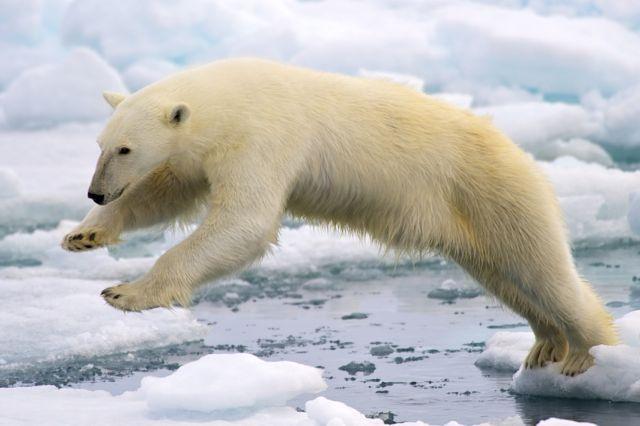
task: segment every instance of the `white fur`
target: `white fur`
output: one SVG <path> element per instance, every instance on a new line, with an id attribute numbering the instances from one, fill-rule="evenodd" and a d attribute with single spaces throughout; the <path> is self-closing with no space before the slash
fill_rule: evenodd
<path id="1" fill-rule="evenodd" d="M 91 189 L 105 194 L 106 206 L 96 207 L 62 245 L 75 251 L 116 242 L 122 231 L 156 224 L 195 214 L 202 206 L 208 213 L 198 229 L 184 241 L 164 254 L 147 274 L 135 282 L 106 289 L 103 294 L 109 303 L 122 310 L 139 310 L 176 303 L 187 304 L 196 286 L 234 272 L 263 255 L 276 238 L 284 212 L 361 234 L 367 234 L 386 247 L 417 255 L 434 250 L 457 261 L 492 294 L 529 321 L 538 339 L 527 360 L 529 368 L 564 359 L 564 374 L 577 374 L 592 365 L 588 347 L 617 342 L 610 318 L 595 294 L 576 272 L 553 189 L 532 160 L 483 118 L 413 90 L 388 82 L 323 73 L 261 60 L 235 58 L 184 71 L 145 88 L 123 100 L 113 94 L 105 96 L 116 108 L 99 141 L 102 151 Z M 117 153 L 124 145 L 132 150 L 125 156 Z"/>

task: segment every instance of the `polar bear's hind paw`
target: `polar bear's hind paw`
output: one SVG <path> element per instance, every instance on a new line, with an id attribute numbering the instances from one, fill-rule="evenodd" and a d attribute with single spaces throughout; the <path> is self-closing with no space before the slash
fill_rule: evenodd
<path id="1" fill-rule="evenodd" d="M 562 342 L 557 342 L 550 339 L 541 339 L 536 341 L 525 360 L 524 367 L 530 369 L 537 368 L 541 368 L 550 363 L 562 361 L 565 357 L 567 350 L 566 343 Z"/>
<path id="2" fill-rule="evenodd" d="M 561 370 L 562 374 L 573 377 L 586 371 L 592 366 L 594 365 L 594 360 L 588 351 L 581 351 L 579 352 L 570 352 L 565 359 Z"/>

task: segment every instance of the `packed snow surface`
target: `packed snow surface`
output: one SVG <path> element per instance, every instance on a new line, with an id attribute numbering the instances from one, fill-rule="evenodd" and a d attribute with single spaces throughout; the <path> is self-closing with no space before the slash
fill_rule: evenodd
<path id="1" fill-rule="evenodd" d="M 478 367 L 509 371 L 517 371 L 513 378 L 511 387 L 514 392 L 522 394 L 568 398 L 599 399 L 618 401 L 640 402 L 640 311 L 633 311 L 615 321 L 624 344 L 613 346 L 602 345 L 591 348 L 590 353 L 595 357 L 595 365 L 584 373 L 574 377 L 568 377 L 559 373 L 559 363 L 555 363 L 540 369 L 524 369 L 521 365 L 534 341 L 533 332 L 499 332 L 487 341 L 486 348 L 475 363 Z"/>
<path id="2" fill-rule="evenodd" d="M 250 354 L 219 354 L 203 356 L 197 363 L 190 363 L 181 367 L 174 373 L 167 377 L 147 377 L 142 380 L 140 391 L 144 395 L 151 410 L 176 410 L 208 412 L 232 409 L 283 405 L 292 398 L 300 394 L 322 392 L 327 386 L 322 378 L 320 370 L 293 362 L 282 361 L 278 362 L 265 362 Z"/>

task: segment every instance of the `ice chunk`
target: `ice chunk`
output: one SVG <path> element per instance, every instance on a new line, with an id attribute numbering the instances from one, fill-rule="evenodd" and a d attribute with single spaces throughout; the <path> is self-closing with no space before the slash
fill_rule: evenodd
<path id="1" fill-rule="evenodd" d="M 261 262 L 261 267 L 267 269 L 285 269 L 292 271 L 302 268 L 313 268 L 336 259 L 353 262 L 368 259 L 380 259 L 380 249 L 368 239 L 362 239 L 353 235 L 344 235 L 337 231 L 306 225 L 296 228 L 285 228 L 281 229 L 278 246 L 273 248 L 272 252 Z"/>
<path id="2" fill-rule="evenodd" d="M 441 92 L 432 94 L 432 96 L 445 101 L 461 108 L 465 108 L 466 109 L 470 108 L 474 100 L 472 95 L 461 93 L 451 93 Z"/>
<path id="3" fill-rule="evenodd" d="M 579 94 L 598 86 L 603 92 L 610 93 L 628 87 L 629 83 L 637 81 L 640 74 L 640 36 L 613 21 L 594 18 L 574 18 L 556 15 L 544 16 L 535 13 L 529 9 L 519 10 L 473 4 L 456 4 L 433 11 L 433 18 L 436 22 L 433 42 L 445 46 L 449 56 L 455 58 L 455 65 L 468 79 L 501 85 L 535 88 L 544 93 Z"/>
<path id="4" fill-rule="evenodd" d="M 0 331 L 0 363 L 5 364 L 2 368 L 42 361 L 56 360 L 75 355 L 88 356 L 105 354 L 147 347 L 153 347 L 202 338 L 207 327 L 198 323 L 189 311 L 182 309 L 167 310 L 159 309 L 132 315 L 125 315 L 107 305 L 100 296 L 101 289 L 107 286 L 107 282 L 77 279 L 72 280 L 53 277 L 12 279 L 2 278 L 3 298 L 3 308 L 0 312 L 0 323 L 4 324 Z"/>
<path id="5" fill-rule="evenodd" d="M 421 78 L 406 74 L 394 73 L 389 72 L 373 71 L 362 69 L 357 74 L 361 76 L 367 78 L 384 80 L 407 86 L 419 92 L 422 92 L 424 87 L 424 82 Z"/>
<path id="6" fill-rule="evenodd" d="M 470 287 L 460 284 L 454 280 L 448 279 L 443 281 L 439 287 L 430 291 L 426 297 L 443 300 L 447 302 L 452 302 L 459 298 L 474 298 L 484 293 L 479 287 Z"/>
<path id="7" fill-rule="evenodd" d="M 531 151 L 537 159 L 549 161 L 565 156 L 571 156 L 586 163 L 597 163 L 607 167 L 614 166 L 613 160 L 607 151 L 600 146 L 588 140 L 579 138 L 573 138 L 568 140 L 562 140 L 562 139 L 547 141 L 536 145 Z"/>
<path id="8" fill-rule="evenodd" d="M 382 420 L 376 419 L 368 419 L 363 414 L 341 402 L 333 401 L 323 397 L 319 397 L 305 403 L 305 410 L 307 415 L 319 425 L 342 426 L 383 426 Z"/>
<path id="9" fill-rule="evenodd" d="M 600 129 L 600 125 L 590 113 L 581 106 L 557 102 L 523 102 L 480 108 L 474 110 L 477 114 L 490 116 L 497 127 L 503 131 L 518 144 L 526 150 L 536 154 L 538 146 L 559 139 L 586 138 L 597 133 Z"/>
<path id="10" fill-rule="evenodd" d="M 209 412 L 245 408 L 251 408 L 283 405 L 297 395 L 319 393 L 327 388 L 319 369 L 287 361 L 266 362 L 250 354 L 213 354 L 202 357 L 198 361 L 186 364 L 168 377 L 147 377 L 142 380 L 140 390 L 150 408 L 157 411 L 188 411 Z"/>
<path id="11" fill-rule="evenodd" d="M 163 60 L 151 59 L 144 59 L 136 62 L 128 67 L 123 74 L 123 78 L 127 86 L 131 91 L 135 91 L 152 83 L 159 80 L 168 75 L 179 70 L 175 64 Z"/>
<path id="12" fill-rule="evenodd" d="M 627 216 L 630 228 L 636 235 L 640 235 L 640 191 L 637 191 L 630 194 L 629 201 L 629 208 Z"/>
<path id="13" fill-rule="evenodd" d="M 640 311 L 634 311 L 617 320 L 616 325 L 625 344 L 614 346 L 606 346 L 602 345 L 591 348 L 590 353 L 595 357 L 595 365 L 584 373 L 574 377 L 567 377 L 559 373 L 560 363 L 555 363 L 540 369 L 524 369 L 521 365 L 534 341 L 533 333 L 523 333 L 499 332 L 489 339 L 485 350 L 476 361 L 476 365 L 482 368 L 491 368 L 508 371 L 514 371 L 519 368 L 513 379 L 511 386 L 516 393 L 535 395 L 574 398 L 640 402 L 640 331 Z"/>
<path id="14" fill-rule="evenodd" d="M 598 346 L 591 348 L 590 353 L 595 357 L 595 365 L 585 372 L 575 377 L 569 377 L 559 374 L 559 364 L 551 365 L 541 369 L 527 369 L 521 368 L 514 376 L 511 388 L 517 393 L 532 395 L 587 399 L 601 399 L 615 401 L 621 401 L 640 402 L 640 349 L 622 345 L 617 346 Z"/>
<path id="15" fill-rule="evenodd" d="M 632 236 L 630 225 L 627 215 L 629 210 L 629 194 L 635 192 L 640 186 L 640 171 L 627 172 L 619 169 L 611 169 L 595 163 L 587 164 L 570 157 L 562 157 L 550 163 L 539 163 L 550 178 L 562 206 L 568 227 L 573 241 L 578 244 L 603 242 L 619 238 L 627 238 Z"/>
<path id="16" fill-rule="evenodd" d="M 561 419 L 555 418 L 549 418 L 549 419 L 541 421 L 536 426 L 598 426 L 594 424 L 587 422 L 578 422 L 570 420 Z"/>
<path id="17" fill-rule="evenodd" d="M 605 136 L 601 139 L 608 144 L 630 147 L 635 147 L 640 146 L 640 126 L 638 126 L 638 116 L 640 116 L 640 84 L 619 92 L 605 103 L 604 108 L 604 114 Z"/>
<path id="18" fill-rule="evenodd" d="M 481 368 L 489 368 L 501 371 L 516 371 L 522 363 L 532 346 L 535 340 L 532 332 L 496 332 L 486 343 L 486 347 L 474 364 Z"/>
<path id="19" fill-rule="evenodd" d="M 640 310 L 636 310 L 628 313 L 615 321 L 619 335 L 623 342 L 633 347 L 640 347 Z"/>
<path id="20" fill-rule="evenodd" d="M 102 90 L 126 91 L 119 74 L 90 49 L 78 48 L 69 53 L 61 62 L 39 66 L 25 71 L 10 84 L 0 98 L 0 107 L 4 110 L 5 125 L 14 128 L 34 128 L 45 127 L 71 121 L 91 121 L 105 119 L 111 110 L 101 96 Z"/>
<path id="21" fill-rule="evenodd" d="M 0 168 L 0 199 L 9 198 L 15 197 L 19 195 L 20 191 L 20 182 L 18 177 L 14 171 L 10 169 L 6 168 Z"/>

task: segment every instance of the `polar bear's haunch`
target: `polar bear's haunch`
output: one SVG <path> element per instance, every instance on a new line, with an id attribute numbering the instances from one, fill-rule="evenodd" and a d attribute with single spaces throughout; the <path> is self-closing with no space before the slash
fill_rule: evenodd
<path id="1" fill-rule="evenodd" d="M 260 60 L 236 58 L 181 72 L 128 96 L 105 93 L 115 112 L 98 140 L 102 151 L 89 192 L 104 205 L 95 207 L 62 244 L 69 250 L 83 250 L 118 242 L 120 232 L 183 218 L 205 207 L 207 216 L 193 234 L 161 256 L 151 270 L 138 280 L 106 289 L 102 294 L 110 305 L 126 311 L 189 303 L 192 292 L 198 285 L 236 271 L 260 257 L 276 239 L 284 212 L 316 222 L 320 221 L 369 236 L 382 244 L 409 254 L 436 251 L 456 261 L 492 294 L 529 321 L 537 340 L 525 363 L 530 368 L 561 360 L 563 373 L 572 375 L 586 370 L 593 362 L 587 350 L 593 345 L 617 343 L 611 319 L 588 284 L 580 278 L 574 266 L 560 212 L 550 185 L 531 159 L 491 125 L 490 121 L 407 88 L 387 82 L 322 73 Z"/>

